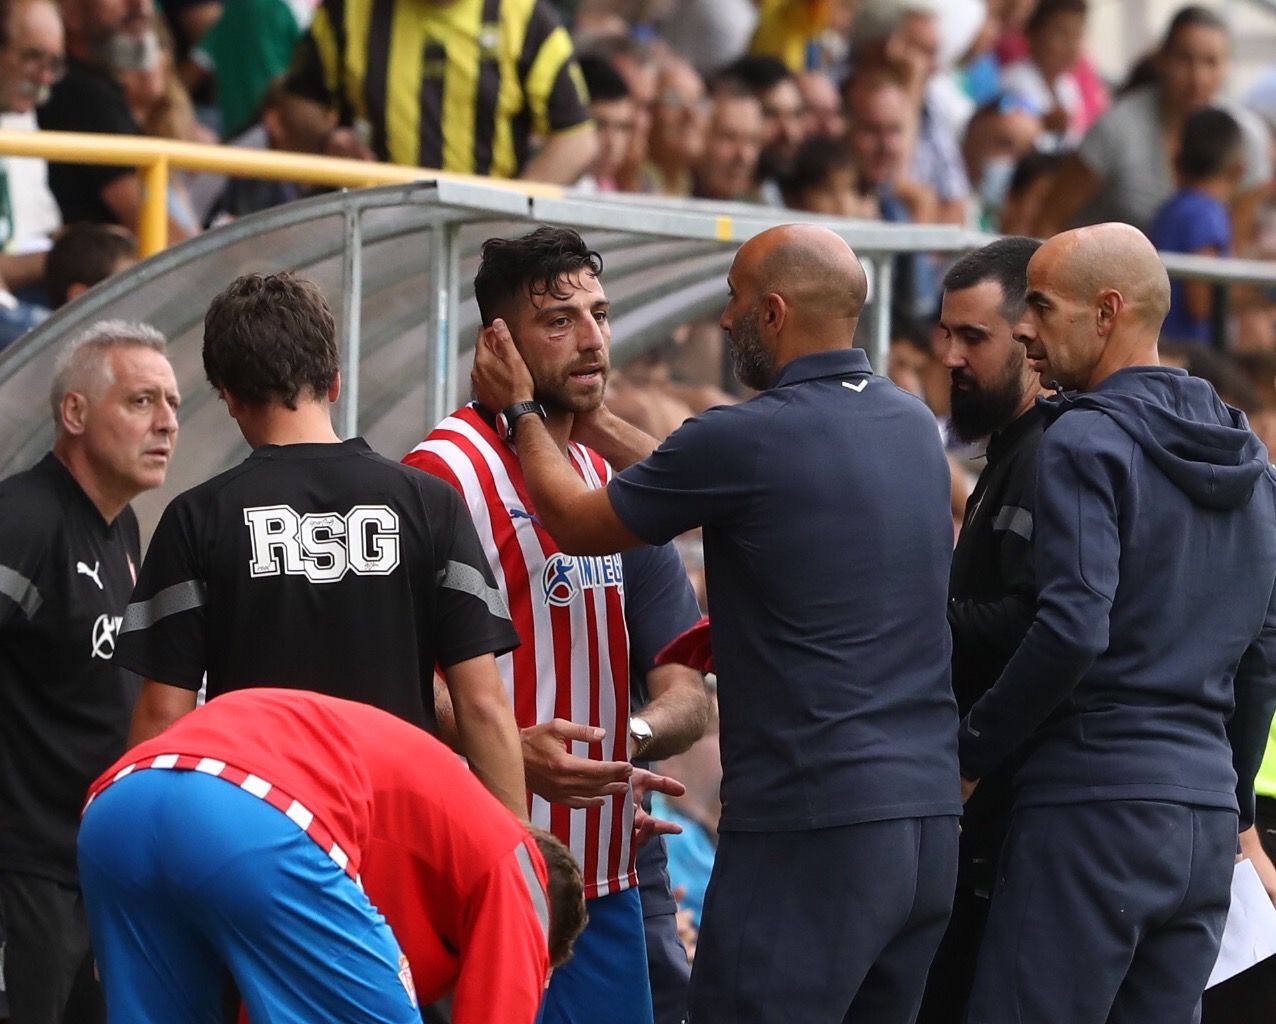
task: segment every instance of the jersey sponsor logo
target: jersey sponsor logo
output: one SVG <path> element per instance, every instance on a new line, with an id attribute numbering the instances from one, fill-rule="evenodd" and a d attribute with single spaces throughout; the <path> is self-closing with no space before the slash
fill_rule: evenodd
<path id="1" fill-rule="evenodd" d="M 115 649 L 116 638 L 123 620 L 123 616 L 104 614 L 100 614 L 93 624 L 91 641 L 92 645 L 91 652 L 92 657 L 104 660 L 111 660 Z"/>
<path id="2" fill-rule="evenodd" d="M 105 590 L 100 579 L 100 560 L 95 562 L 94 566 L 91 570 L 84 561 L 76 561 L 76 569 L 77 573 L 85 575 L 92 579 L 100 591 Z"/>
<path id="3" fill-rule="evenodd" d="M 410 965 L 407 956 L 400 952 L 399 961 L 399 976 L 413 1008 L 418 1007 L 418 1000 Z"/>
<path id="4" fill-rule="evenodd" d="M 384 505 L 359 505 L 344 513 L 299 513 L 286 504 L 244 508 L 244 520 L 249 529 L 252 551 L 249 574 L 254 578 L 284 575 L 299 575 L 316 584 L 339 582 L 350 572 L 365 576 L 383 576 L 391 574 L 400 564 L 401 548 L 398 513 Z"/>
<path id="5" fill-rule="evenodd" d="M 538 525 L 542 525 L 538 517 L 522 508 L 510 507 L 507 510 L 512 520 L 526 520 Z"/>
<path id="6" fill-rule="evenodd" d="M 621 559 L 618 554 L 602 556 L 574 556 L 555 554 L 548 558 L 541 575 L 543 597 L 546 604 L 556 607 L 564 607 L 571 604 L 578 594 L 586 590 L 623 586 L 623 572 Z"/>

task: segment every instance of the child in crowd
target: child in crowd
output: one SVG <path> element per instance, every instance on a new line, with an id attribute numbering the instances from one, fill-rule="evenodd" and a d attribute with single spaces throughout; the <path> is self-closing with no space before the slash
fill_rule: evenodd
<path id="1" fill-rule="evenodd" d="M 67 226 L 56 238 L 47 258 L 46 271 L 46 287 L 51 309 L 57 309 L 113 275 L 129 268 L 138 261 L 138 245 L 136 237 L 128 230 L 118 225 L 82 222 Z"/>
<path id="2" fill-rule="evenodd" d="M 618 190 L 617 176 L 624 164 L 638 126 L 637 106 L 624 79 L 606 59 L 594 56 L 582 56 L 579 62 L 590 98 L 589 110 L 595 126 L 598 144 L 597 154 L 588 172 L 576 187 L 591 192 L 609 192 Z"/>
<path id="3" fill-rule="evenodd" d="M 1208 106 L 1190 115 L 1184 128 L 1182 145 L 1176 160 L 1179 190 L 1158 210 L 1149 231 L 1150 240 L 1162 251 L 1219 256 L 1230 254 L 1232 231 L 1229 206 L 1244 176 L 1244 141 L 1240 125 L 1228 112 Z M 1201 281 L 1175 280 L 1171 284 L 1171 308 L 1161 333 L 1165 340 L 1207 344 L 1214 334 L 1214 319 L 1219 308 L 1212 283 Z"/>
<path id="4" fill-rule="evenodd" d="M 1081 55 L 1087 12 L 1087 0 L 1042 0 L 1028 21 L 1026 30 L 1030 56 L 1005 67 L 1001 77 L 1001 90 L 1034 105 L 1042 113 L 1046 131 L 1039 143 L 1042 149 L 1073 148 L 1080 141 L 1082 120 L 1082 93 L 1073 70 Z"/>
<path id="5" fill-rule="evenodd" d="M 791 168 L 779 181 L 780 190 L 787 208 L 826 216 L 877 219 L 880 214 L 875 196 L 861 196 L 858 187 L 858 175 L 853 156 L 841 140 L 823 136 L 814 136 L 804 141 L 798 149 Z"/>

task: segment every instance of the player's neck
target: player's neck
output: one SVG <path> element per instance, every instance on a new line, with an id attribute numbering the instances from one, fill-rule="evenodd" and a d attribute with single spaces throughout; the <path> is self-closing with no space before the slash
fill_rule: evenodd
<path id="1" fill-rule="evenodd" d="M 574 419 L 574 414 L 566 410 L 547 408 L 545 424 L 550 435 L 561 452 L 566 456 Z"/>
<path id="2" fill-rule="evenodd" d="M 332 425 L 330 404 L 326 402 L 300 401 L 296 410 L 277 403 L 239 411 L 235 418 L 246 441 L 255 449 L 266 445 L 321 444 L 340 443 L 341 439 L 336 433 Z"/>

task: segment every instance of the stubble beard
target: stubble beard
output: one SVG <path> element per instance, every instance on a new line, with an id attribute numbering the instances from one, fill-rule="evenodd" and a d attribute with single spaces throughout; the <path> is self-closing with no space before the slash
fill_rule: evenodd
<path id="1" fill-rule="evenodd" d="M 735 376 L 741 384 L 755 391 L 763 391 L 770 387 L 774 379 L 774 359 L 762 346 L 757 314 L 752 312 L 742 316 L 734 331 L 727 331 Z"/>

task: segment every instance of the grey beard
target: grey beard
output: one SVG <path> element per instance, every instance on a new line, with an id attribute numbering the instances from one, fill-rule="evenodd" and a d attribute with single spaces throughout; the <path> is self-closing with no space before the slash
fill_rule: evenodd
<path id="1" fill-rule="evenodd" d="M 149 69 L 155 66 L 160 57 L 161 50 L 158 35 L 149 29 L 139 37 L 118 31 L 92 44 L 94 55 L 99 64 L 114 72 L 129 72 Z"/>

